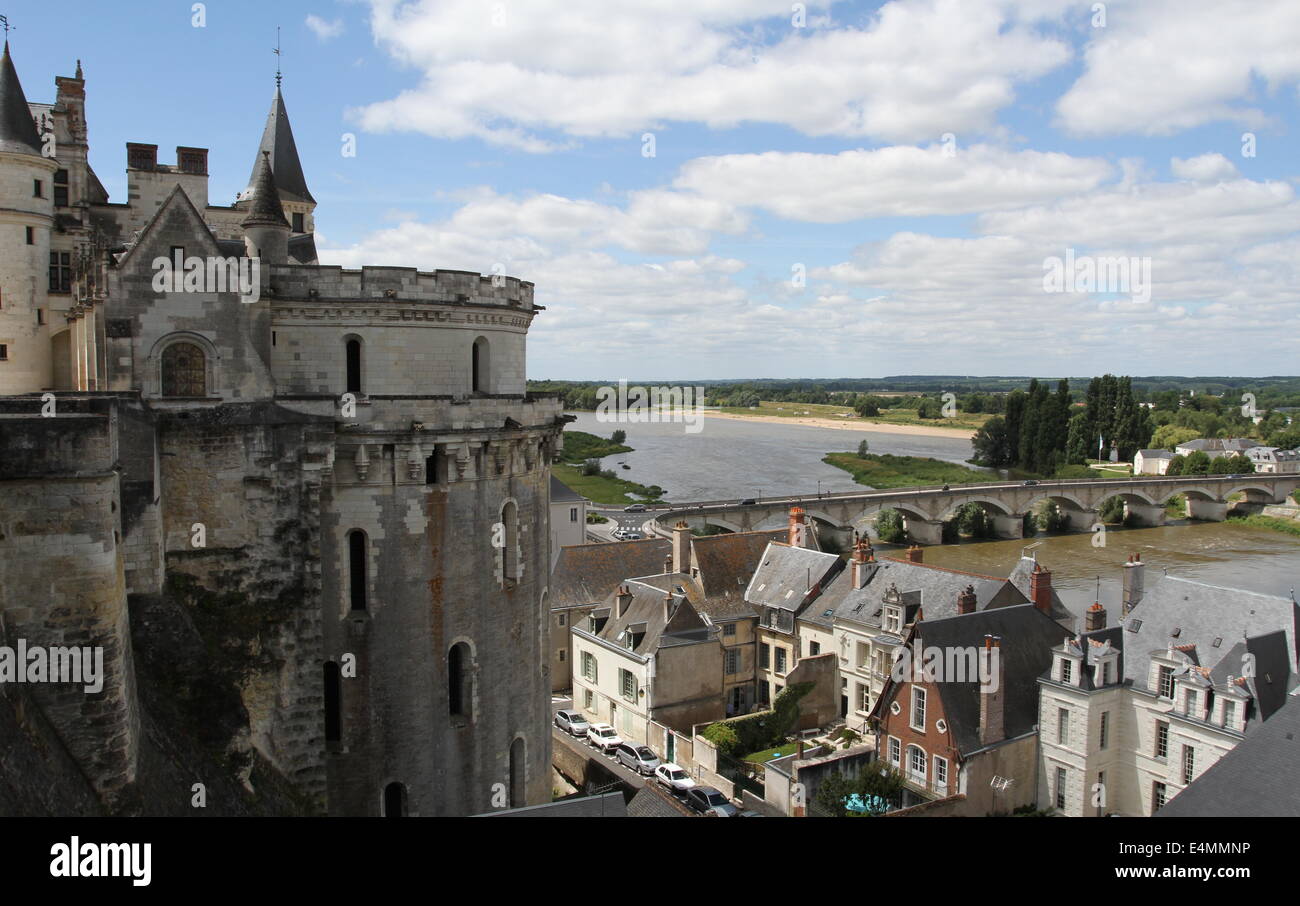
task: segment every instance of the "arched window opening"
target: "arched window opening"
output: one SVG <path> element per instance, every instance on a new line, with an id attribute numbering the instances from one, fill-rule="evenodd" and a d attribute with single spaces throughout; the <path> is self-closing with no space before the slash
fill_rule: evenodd
<path id="1" fill-rule="evenodd" d="M 477 337 L 473 343 L 471 368 L 473 392 L 490 392 L 490 352 L 487 339 L 483 337 Z"/>
<path id="2" fill-rule="evenodd" d="M 405 785 L 398 782 L 391 782 L 384 789 L 384 817 L 403 817 L 407 814 L 406 791 Z"/>
<path id="3" fill-rule="evenodd" d="M 464 642 L 459 642 L 450 649 L 448 656 L 448 670 L 447 685 L 450 717 L 467 721 L 472 719 L 473 697 L 472 664 L 469 646 Z"/>
<path id="4" fill-rule="evenodd" d="M 519 579 L 518 552 L 518 509 L 515 501 L 508 501 L 502 506 L 501 521 L 504 530 L 502 534 L 503 545 L 499 552 L 499 565 L 501 572 L 503 586 Z"/>
<path id="5" fill-rule="evenodd" d="M 202 349 L 194 343 L 178 342 L 170 345 L 163 351 L 161 360 L 162 396 L 167 397 L 203 397 L 207 396 L 206 379 L 206 357 Z"/>
<path id="6" fill-rule="evenodd" d="M 368 590 L 367 575 L 367 543 L 365 533 L 356 529 L 348 534 L 350 597 L 352 611 L 365 611 L 367 607 Z"/>
<path id="7" fill-rule="evenodd" d="M 362 359 L 361 341 L 356 339 L 349 339 L 346 344 L 346 392 L 357 393 L 362 393 L 362 377 L 361 373 Z"/>
<path id="8" fill-rule="evenodd" d="M 324 698 L 325 720 L 325 736 L 327 743 L 341 740 L 341 704 L 340 671 L 339 665 L 334 662 L 327 662 L 324 666 Z"/>
<path id="9" fill-rule="evenodd" d="M 510 806 L 514 808 L 523 807 L 526 803 L 525 789 L 526 785 L 526 745 L 523 738 L 516 738 L 512 743 L 509 754 L 510 798 Z"/>

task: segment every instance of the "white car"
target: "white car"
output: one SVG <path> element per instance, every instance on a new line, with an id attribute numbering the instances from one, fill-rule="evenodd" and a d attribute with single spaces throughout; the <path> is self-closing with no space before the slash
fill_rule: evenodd
<path id="1" fill-rule="evenodd" d="M 624 742 L 611 725 L 602 723 L 592 725 L 587 731 L 588 743 L 600 749 L 608 755 Z"/>
<path id="2" fill-rule="evenodd" d="M 654 772 L 655 779 L 663 786 L 676 793 L 682 793 L 696 786 L 696 782 L 679 766 L 674 763 L 666 763 L 658 766 Z"/>

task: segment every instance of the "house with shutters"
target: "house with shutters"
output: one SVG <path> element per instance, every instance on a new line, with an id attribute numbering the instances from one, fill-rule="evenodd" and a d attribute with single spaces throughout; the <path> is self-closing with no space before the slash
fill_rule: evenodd
<path id="1" fill-rule="evenodd" d="M 1131 557 L 1125 568 L 1125 598 L 1118 625 L 1107 625 L 1107 612 L 1098 602 L 1086 612 L 1084 632 L 1062 640 L 1053 650 L 1051 670 L 1039 679 L 1041 715 L 1039 805 L 1066 816 L 1150 815 L 1160 810 L 1239 744 L 1254 727 L 1270 719 L 1297 687 L 1297 631 L 1300 609 L 1293 598 L 1266 595 L 1168 575 L 1146 584 L 1141 561 Z"/>

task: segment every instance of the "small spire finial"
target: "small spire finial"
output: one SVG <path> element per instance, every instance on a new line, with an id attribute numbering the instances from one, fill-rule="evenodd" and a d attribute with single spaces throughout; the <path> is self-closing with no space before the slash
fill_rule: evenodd
<path id="1" fill-rule="evenodd" d="M 280 62 L 281 62 L 280 27 L 277 25 L 277 44 L 273 51 L 277 57 L 276 80 L 277 91 L 281 86 L 282 76 Z"/>
<path id="2" fill-rule="evenodd" d="M 4 41 L 4 47 L 6 54 L 9 48 L 8 43 L 8 33 L 12 30 L 16 30 L 16 27 L 11 25 L 7 16 L 3 15 L 0 15 L 0 28 L 2 28 L 5 36 Z"/>
<path id="3" fill-rule="evenodd" d="M 78 58 L 76 62 L 76 67 L 75 76 L 78 80 L 83 78 L 83 73 L 81 64 L 81 60 Z"/>

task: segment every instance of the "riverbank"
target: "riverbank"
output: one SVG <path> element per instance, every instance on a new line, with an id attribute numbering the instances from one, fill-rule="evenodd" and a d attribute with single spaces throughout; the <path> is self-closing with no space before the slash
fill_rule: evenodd
<path id="1" fill-rule="evenodd" d="M 602 474 L 584 475 L 581 467 L 563 463 L 552 463 L 553 476 L 576 493 L 596 503 L 611 505 L 624 505 L 639 502 L 659 502 L 662 498 L 662 489 L 647 486 L 615 476 L 611 477 Z"/>
<path id="2" fill-rule="evenodd" d="M 955 464 L 929 458 L 868 454 L 864 458 L 852 453 L 828 453 L 822 461 L 850 473 L 858 484 L 878 489 L 887 489 L 980 481 L 988 479 L 988 474 Z"/>
<path id="3" fill-rule="evenodd" d="M 771 416 L 762 414 L 748 415 L 714 412 L 704 412 L 704 418 L 733 420 L 777 424 L 793 424 L 824 428 L 862 432 L 867 431 L 888 434 L 970 439 L 976 433 L 968 429 L 958 429 L 924 425 L 900 425 L 860 418 L 846 419 L 832 418 Z"/>

